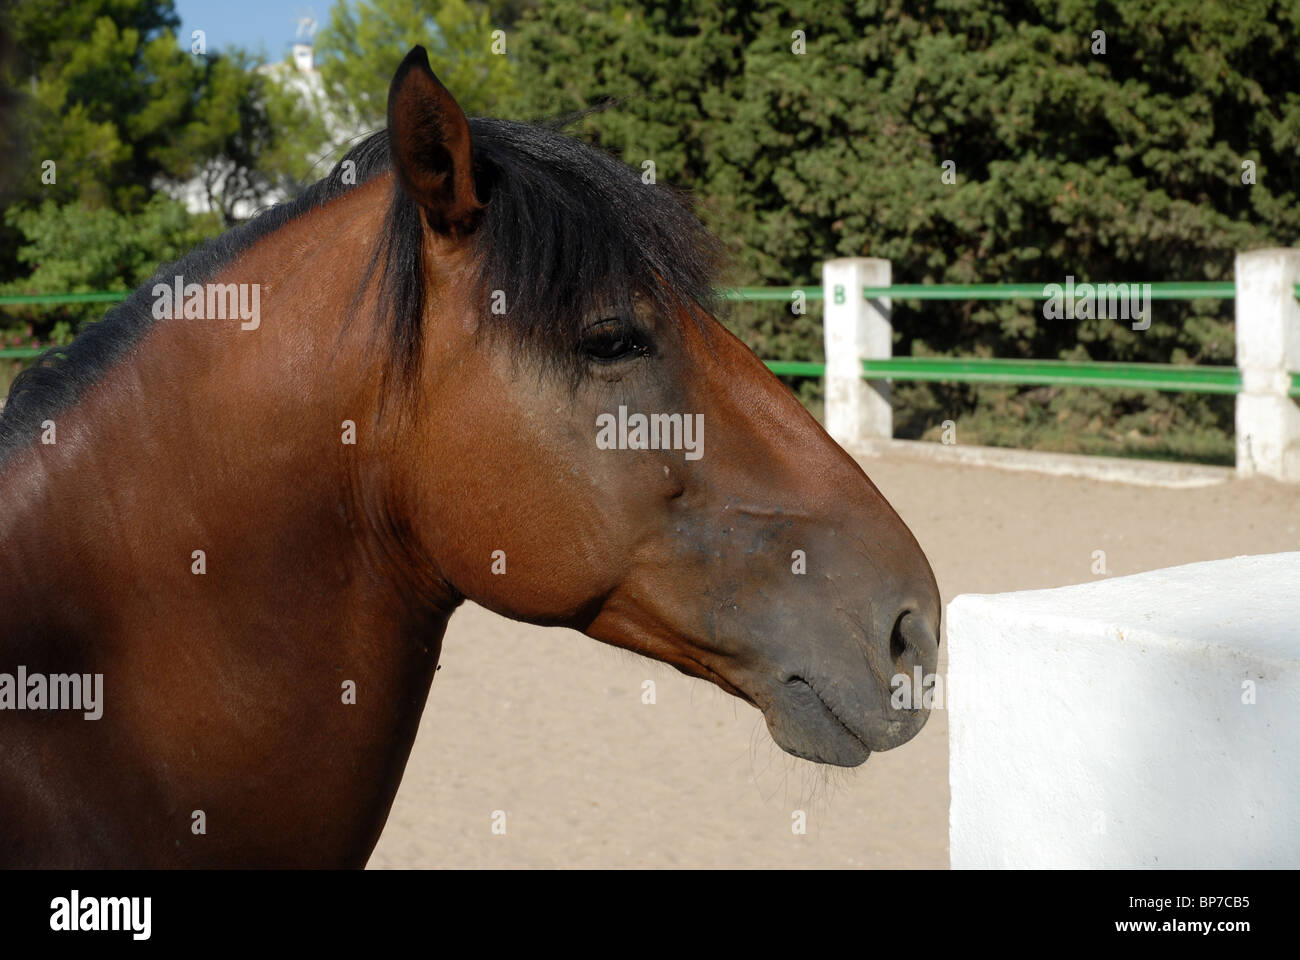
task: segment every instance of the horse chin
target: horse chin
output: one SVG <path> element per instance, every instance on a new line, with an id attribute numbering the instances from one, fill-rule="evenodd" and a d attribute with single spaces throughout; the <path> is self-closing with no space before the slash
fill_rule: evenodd
<path id="1" fill-rule="evenodd" d="M 815 762 L 844 767 L 856 767 L 865 762 L 873 751 L 890 749 L 912 738 L 924 722 L 925 716 L 919 722 L 893 721 L 880 731 L 868 731 L 844 710 L 833 708 L 812 683 L 800 677 L 792 677 L 781 684 L 780 691 L 764 712 L 769 731 L 777 745 L 791 755 Z"/>
<path id="2" fill-rule="evenodd" d="M 787 753 L 795 757 L 816 763 L 849 768 L 860 766 L 868 759 L 872 751 L 859 739 L 846 735 L 838 735 L 833 743 L 823 739 L 816 741 L 803 737 L 785 737 L 777 733 L 770 718 L 767 724 L 777 745 Z"/>

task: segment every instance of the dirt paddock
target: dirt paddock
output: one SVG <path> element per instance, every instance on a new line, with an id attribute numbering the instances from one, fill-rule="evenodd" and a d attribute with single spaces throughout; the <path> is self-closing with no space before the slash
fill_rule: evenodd
<path id="1" fill-rule="evenodd" d="M 758 712 L 707 684 L 570 631 L 515 624 L 471 605 L 454 614 L 413 755 L 370 867 L 820 867 L 947 868 L 947 717 L 937 710 L 918 738 L 851 771 L 832 771 L 789 757 L 775 747 Z M 1092 551 L 1103 550 L 1111 577 L 1195 561 L 1300 549 L 1300 489 L 1257 479 L 1195 489 L 1172 490 L 886 457 L 862 461 L 867 472 L 913 530 L 934 566 L 944 604 L 960 593 L 1040 588 L 1094 580 Z M 798 836 L 790 829 L 794 810 L 805 811 L 808 832 Z M 642 704 L 642 683 L 655 680 L 656 704 Z M 505 834 L 492 832 L 494 810 L 505 812 Z"/>

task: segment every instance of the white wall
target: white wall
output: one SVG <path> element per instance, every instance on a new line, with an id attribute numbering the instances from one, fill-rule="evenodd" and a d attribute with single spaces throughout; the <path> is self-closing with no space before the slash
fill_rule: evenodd
<path id="1" fill-rule="evenodd" d="M 1300 867 L 1300 552 L 1194 564 L 1050 590 L 955 598 L 948 606 L 951 812 L 950 855 L 953 868 L 1018 867 Z"/>

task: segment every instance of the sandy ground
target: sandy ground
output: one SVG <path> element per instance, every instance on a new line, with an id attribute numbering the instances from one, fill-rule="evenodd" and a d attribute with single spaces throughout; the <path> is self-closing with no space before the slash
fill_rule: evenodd
<path id="1" fill-rule="evenodd" d="M 453 616 L 417 743 L 371 867 L 947 867 L 947 717 L 937 710 L 917 739 L 852 771 L 832 771 L 792 758 L 775 748 L 757 711 L 703 682 L 570 631 L 524 626 L 469 605 Z M 1300 488 L 1253 480 L 1194 490 L 1168 490 L 891 458 L 862 461 L 871 477 L 915 533 L 934 566 L 945 606 L 955 595 L 1056 586 L 1092 580 L 1092 551 L 1105 550 L 1109 576 L 1234 555 L 1300 550 Z M 655 680 L 657 703 L 641 703 L 642 682 Z M 806 813 L 807 834 L 792 833 L 792 813 Z M 492 833 L 493 811 L 505 811 L 505 834 Z"/>

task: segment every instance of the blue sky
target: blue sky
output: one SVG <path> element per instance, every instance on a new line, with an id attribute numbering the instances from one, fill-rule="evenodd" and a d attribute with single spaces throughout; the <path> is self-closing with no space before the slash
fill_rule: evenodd
<path id="1" fill-rule="evenodd" d="M 321 26 L 325 24 L 335 0 L 175 0 L 175 5 L 182 22 L 179 38 L 188 47 L 191 30 L 202 29 L 206 32 L 208 47 L 213 50 L 228 46 L 242 46 L 254 53 L 263 52 L 270 61 L 283 60 L 294 41 L 298 16 L 310 12 Z"/>

